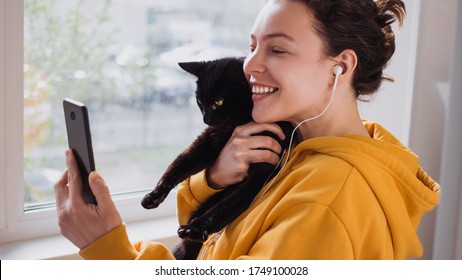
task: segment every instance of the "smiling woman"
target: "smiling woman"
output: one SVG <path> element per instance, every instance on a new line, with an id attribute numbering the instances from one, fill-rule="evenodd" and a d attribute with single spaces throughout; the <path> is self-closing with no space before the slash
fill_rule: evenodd
<path id="1" fill-rule="evenodd" d="M 25 46 L 24 40 L 28 40 L 24 26 L 28 25 L 23 4 L 33 1 L 1 0 L 0 5 L 0 102 L 0 259 L 28 259 L 58 257 L 76 252 L 76 248 L 64 238 L 47 236 L 59 233 L 53 198 L 38 195 L 25 206 L 24 200 L 33 196 L 25 194 L 25 173 L 39 174 L 26 178 L 39 178 L 34 184 L 46 178 L 48 190 L 64 166 L 63 157 L 66 139 L 57 137 L 56 131 L 65 132 L 64 127 L 53 126 L 62 117 L 60 96 L 55 98 L 59 100 L 44 107 L 43 99 L 53 99 L 50 80 L 74 85 L 68 92 L 88 92 L 78 87 L 92 81 L 90 71 L 80 64 L 59 77 L 54 74 L 44 75 L 24 52 L 25 47 L 30 49 L 41 38 L 52 34 L 43 34 Z M 131 37 L 129 45 L 123 44 L 116 48 L 110 47 L 107 59 L 112 67 L 103 67 L 116 88 L 121 88 L 116 97 L 124 101 L 132 98 L 131 86 L 141 84 L 143 74 L 135 69 L 148 67 L 150 61 L 140 45 L 151 44 L 156 46 L 156 68 L 150 77 L 166 107 L 179 108 L 185 105 L 185 98 L 171 92 L 183 92 L 190 86 L 183 83 L 181 75 L 175 72 L 176 60 L 219 54 L 223 56 L 230 53 L 218 40 L 206 40 L 205 35 L 223 20 L 233 26 L 229 33 L 212 32 L 221 38 L 234 38 L 236 42 L 242 40 L 242 48 L 230 47 L 239 52 L 247 53 L 249 33 L 260 1 L 220 1 L 220 6 L 214 1 L 157 0 L 150 2 L 157 6 L 147 10 L 135 8 L 140 1 L 113 0 L 109 14 L 117 17 L 111 29 L 103 15 L 97 33 L 115 31 L 117 35 L 108 41 Z M 457 0 L 448 1 L 443 4 L 416 0 L 406 0 L 407 21 L 396 35 L 397 50 L 385 74 L 395 78 L 395 83 L 384 83 L 373 102 L 359 104 L 363 116 L 383 124 L 404 143 L 419 152 L 421 162 L 433 176 L 439 177 L 442 135 L 445 129 L 446 92 L 452 48 Z M 120 103 L 116 106 L 99 107 L 91 114 L 94 130 L 110 135 L 118 142 L 129 144 L 138 141 L 153 141 L 150 132 L 140 128 L 144 118 L 142 104 L 154 102 L 150 94 L 139 94 L 129 102 Z M 133 240 L 160 240 L 152 234 L 161 230 L 173 236 L 177 227 L 174 200 L 164 203 L 168 211 L 160 208 L 154 212 L 143 211 L 139 205 L 141 195 L 121 191 L 120 195 L 112 196 Z M 438 210 L 438 219 L 451 226 L 437 231 L 439 240 L 443 240 L 447 247 L 460 253 L 459 247 L 453 246 L 461 236 L 447 236 L 449 228 L 460 227 L 453 206 L 460 205 L 456 196 L 445 190 L 444 193 L 455 201 Z M 424 217 L 419 228 L 425 259 L 435 258 L 431 251 L 434 244 L 435 219 L 432 215 Z M 65 25 L 63 21 L 56 24 L 56 17 L 48 21 L 51 31 L 67 30 L 63 36 L 78 33 L 77 23 L 85 23 L 74 12 Z M 129 123 L 125 118 L 117 128 L 104 126 L 104 116 L 98 115 L 98 110 L 116 119 L 120 108 L 132 106 L 128 113 L 139 115 Z M 51 61 L 68 56 L 76 57 L 76 61 L 87 59 L 89 49 L 103 47 L 105 44 L 91 45 L 92 36 L 85 47 L 77 50 L 77 55 L 66 51 L 47 57 Z M 48 134 L 56 136 L 56 151 L 47 148 L 41 152 L 33 137 L 25 137 L 24 132 L 39 139 Z M 58 12 L 60 19 L 65 19 L 73 1 L 46 1 L 46 6 L 63 9 Z M 153 153 L 132 152 L 133 161 L 148 157 L 159 157 L 169 163 L 171 159 L 164 149 Z M 127 162 L 125 168 L 116 170 L 115 178 L 122 180 L 140 168 Z M 194 35 L 197 40 L 182 40 L 183 44 L 165 45 L 173 34 L 185 38 L 195 30 L 202 30 Z M 97 159 L 97 169 L 114 164 L 119 157 L 116 153 L 107 157 Z M 99 1 L 86 1 L 95 7 L 91 12 L 83 12 L 96 20 L 104 5 L 98 6 Z M 283 87 L 269 82 L 254 87 L 260 92 Z M 213 24 L 203 24 L 198 18 L 206 20 L 209 14 L 217 14 L 222 10 L 230 11 L 213 18 Z M 173 118 L 162 105 L 155 108 L 163 120 Z M 50 54 L 53 39 L 38 50 L 44 56 Z M 32 12 L 40 13 L 39 19 L 44 21 L 47 10 L 36 5 Z M 55 163 L 38 163 L 37 159 L 46 158 L 56 152 Z M 138 20 L 151 27 L 133 30 L 131 22 Z M 103 141 L 100 149 L 105 152 L 113 141 L 112 137 Z M 137 40 L 136 34 L 146 34 L 148 28 L 150 33 L 146 40 Z M 248 23 L 241 15 L 252 14 L 253 5 L 257 6 Z M 35 99 L 39 109 L 26 109 Z M 177 121 L 166 127 L 165 132 L 182 123 Z M 35 143 L 25 152 L 25 141 Z M 141 224 L 133 223 L 144 219 L 156 219 Z M 63 69 L 74 64 L 56 63 Z M 44 29 L 46 25 L 34 22 L 38 29 Z M 90 90 L 90 96 L 99 96 L 100 92 Z M 107 181 L 114 176 L 102 171 Z M 86 26 L 80 32 L 89 32 L 93 29 Z M 444 254 L 445 259 L 454 258 L 454 254 Z M 126 74 L 131 71 L 138 74 L 128 78 Z M 193 21 L 190 16 L 196 13 L 201 14 Z M 37 90 L 22 91 L 31 85 Z M 432 67 L 416 67 L 416 62 Z M 56 112 L 50 120 L 46 112 Z M 111 83 L 102 86 L 94 88 L 111 88 Z M 173 11 L 177 15 L 174 20 L 169 20 Z M 26 119 L 32 120 L 26 130 Z M 149 137 L 138 137 L 140 131 Z M 221 252 L 212 247 L 208 252 Z M 197 123 L 193 121 L 189 123 L 188 129 Z M 62 44 L 55 47 L 58 51 L 63 48 Z M 441 95 L 435 92 L 435 88 L 441 90 Z M 105 83 L 106 78 L 95 82 Z M 105 97 L 115 95 L 115 90 Z M 119 128 L 126 132 L 117 134 Z M 197 126 L 194 132 L 203 130 Z M 194 111 L 198 108 L 186 106 Z M 168 137 L 164 132 L 160 137 Z M 107 122 L 118 123 L 112 119 Z"/>
<path id="2" fill-rule="evenodd" d="M 394 37 L 391 25 L 394 20 L 401 21 L 405 8 L 402 0 L 315 0 L 311 1 L 285 0 L 269 0 L 261 9 L 251 32 L 251 52 L 246 58 L 243 69 L 249 82 L 259 92 L 254 94 L 252 116 L 255 121 L 237 126 L 213 163 L 184 181 L 178 191 L 177 201 L 180 238 L 206 242 L 193 245 L 200 248 L 198 259 L 407 259 L 421 256 L 423 251 L 417 228 L 423 215 L 433 209 L 438 203 L 440 187 L 422 168 L 417 156 L 379 123 L 361 119 L 356 102 L 358 95 L 371 93 L 359 86 L 371 77 L 362 75 L 364 49 L 368 49 L 368 41 L 363 38 L 363 34 L 386 39 L 377 41 L 378 47 L 370 50 L 376 59 L 368 65 L 378 69 L 372 82 L 377 85 L 383 80 L 382 71 L 394 50 Z M 163 244 L 148 242 L 131 243 L 126 230 L 100 176 L 89 176 L 101 211 L 91 211 L 92 205 L 81 204 L 81 199 L 73 199 L 82 187 L 72 174 L 77 172 L 75 160 L 70 154 L 66 156 L 69 176 L 64 175 L 55 186 L 57 197 L 60 226 L 65 237 L 81 248 L 80 255 L 87 259 L 173 259 L 177 257 Z M 289 121 L 294 125 L 297 136 L 281 158 L 285 160 L 276 175 L 264 185 L 250 205 L 244 203 L 243 197 L 235 198 L 246 210 L 218 232 L 200 231 L 199 240 L 191 234 L 192 228 L 183 226 L 191 219 L 191 224 L 200 227 L 208 223 L 218 226 L 218 222 L 212 219 L 203 222 L 193 214 L 207 206 L 215 193 L 223 194 L 235 189 L 237 184 L 251 181 L 250 163 L 278 163 L 273 151 L 278 151 L 275 141 L 270 137 L 259 134 L 265 131 L 281 132 L 275 121 Z M 355 36 L 344 38 L 335 34 L 338 29 Z M 340 19 L 333 26 L 330 17 Z M 81 228 L 93 228 L 83 232 Z"/>

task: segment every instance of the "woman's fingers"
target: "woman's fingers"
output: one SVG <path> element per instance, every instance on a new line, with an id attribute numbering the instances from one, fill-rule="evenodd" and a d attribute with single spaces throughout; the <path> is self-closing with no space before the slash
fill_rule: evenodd
<path id="1" fill-rule="evenodd" d="M 248 148 L 251 150 L 266 150 L 271 152 L 277 155 L 281 153 L 282 149 L 281 145 L 273 138 L 268 136 L 252 136 L 247 140 Z M 254 162 L 256 161 L 251 161 Z"/>
<path id="2" fill-rule="evenodd" d="M 254 150 L 250 152 L 249 153 L 249 164 L 254 163 L 264 163 L 262 162 L 268 163 L 273 165 L 277 165 L 280 159 L 279 155 L 273 152 L 274 151 L 264 150 Z"/>
<path id="3" fill-rule="evenodd" d="M 63 173 L 63 174 L 59 180 L 54 186 L 55 197 L 57 206 L 58 210 L 59 209 L 64 206 L 67 202 L 69 195 L 69 190 L 67 186 L 68 179 L 67 168 Z"/>
<path id="4" fill-rule="evenodd" d="M 90 173 L 89 178 L 89 184 L 98 204 L 98 207 L 104 210 L 105 209 L 115 209 L 115 206 L 113 201 L 110 195 L 110 191 L 103 178 L 98 172 L 95 171 Z"/>
<path id="5" fill-rule="evenodd" d="M 275 165 L 279 162 L 279 154 L 282 148 L 276 140 L 269 136 L 256 135 L 264 131 L 270 131 L 282 139 L 284 139 L 284 135 L 280 127 L 275 124 L 261 124 L 253 122 L 237 127 L 221 152 L 214 165 L 207 170 L 207 179 L 210 186 L 217 189 L 221 189 L 233 184 L 241 181 L 247 176 L 248 168 L 251 163 L 255 163 L 266 162 Z"/>
<path id="6" fill-rule="evenodd" d="M 80 175 L 80 173 L 77 162 L 72 150 L 68 149 L 66 152 L 66 161 L 68 173 L 68 182 L 67 182 L 69 189 L 69 198 L 72 203 L 85 203 L 82 194 L 82 181 Z"/>
<path id="7" fill-rule="evenodd" d="M 274 123 L 261 123 L 251 122 L 244 125 L 237 127 L 236 128 L 234 132 L 237 135 L 248 136 L 252 136 L 261 133 L 261 132 L 266 131 L 274 133 L 279 139 L 283 140 L 285 139 L 285 135 L 280 126 Z"/>
<path id="8" fill-rule="evenodd" d="M 279 126 L 275 124 L 260 124 L 253 122 L 236 128 L 227 145 L 235 151 L 243 153 L 235 156 L 246 158 L 247 163 L 265 162 L 265 158 L 275 159 L 266 153 L 254 153 L 248 154 L 249 150 L 267 150 L 277 155 L 281 153 L 282 148 L 277 140 L 269 136 L 257 135 L 265 131 L 271 132 L 281 139 L 286 137 Z M 253 155 L 258 155 L 257 159 L 252 158 Z M 270 163 L 275 162 L 272 159 Z"/>

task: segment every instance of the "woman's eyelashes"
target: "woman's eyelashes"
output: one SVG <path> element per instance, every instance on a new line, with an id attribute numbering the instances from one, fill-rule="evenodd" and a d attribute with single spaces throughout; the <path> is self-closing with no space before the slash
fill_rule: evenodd
<path id="1" fill-rule="evenodd" d="M 277 47 L 272 47 L 271 50 L 272 53 L 275 54 L 283 54 L 287 53 L 287 51 L 281 48 Z"/>

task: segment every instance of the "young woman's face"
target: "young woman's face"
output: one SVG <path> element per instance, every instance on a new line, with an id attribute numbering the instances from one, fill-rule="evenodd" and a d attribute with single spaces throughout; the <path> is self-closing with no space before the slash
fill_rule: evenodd
<path id="1" fill-rule="evenodd" d="M 323 55 L 323 43 L 313 26 L 314 19 L 311 13 L 305 5 L 296 1 L 274 0 L 267 3 L 260 12 L 253 27 L 250 39 L 250 53 L 244 64 L 244 70 L 249 77 L 249 81 L 252 87 L 254 106 L 252 114 L 255 121 L 260 122 L 290 121 L 297 124 L 305 119 L 310 118 L 320 113 L 325 107 L 329 101 L 333 80 L 333 69 L 335 61 L 330 60 Z"/>

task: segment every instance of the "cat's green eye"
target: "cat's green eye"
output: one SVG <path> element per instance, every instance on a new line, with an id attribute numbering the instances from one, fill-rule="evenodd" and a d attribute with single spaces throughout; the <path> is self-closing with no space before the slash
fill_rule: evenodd
<path id="1" fill-rule="evenodd" d="M 222 106 L 224 102 L 224 101 L 225 100 L 221 99 L 216 101 L 215 102 L 214 104 L 218 107 Z"/>

